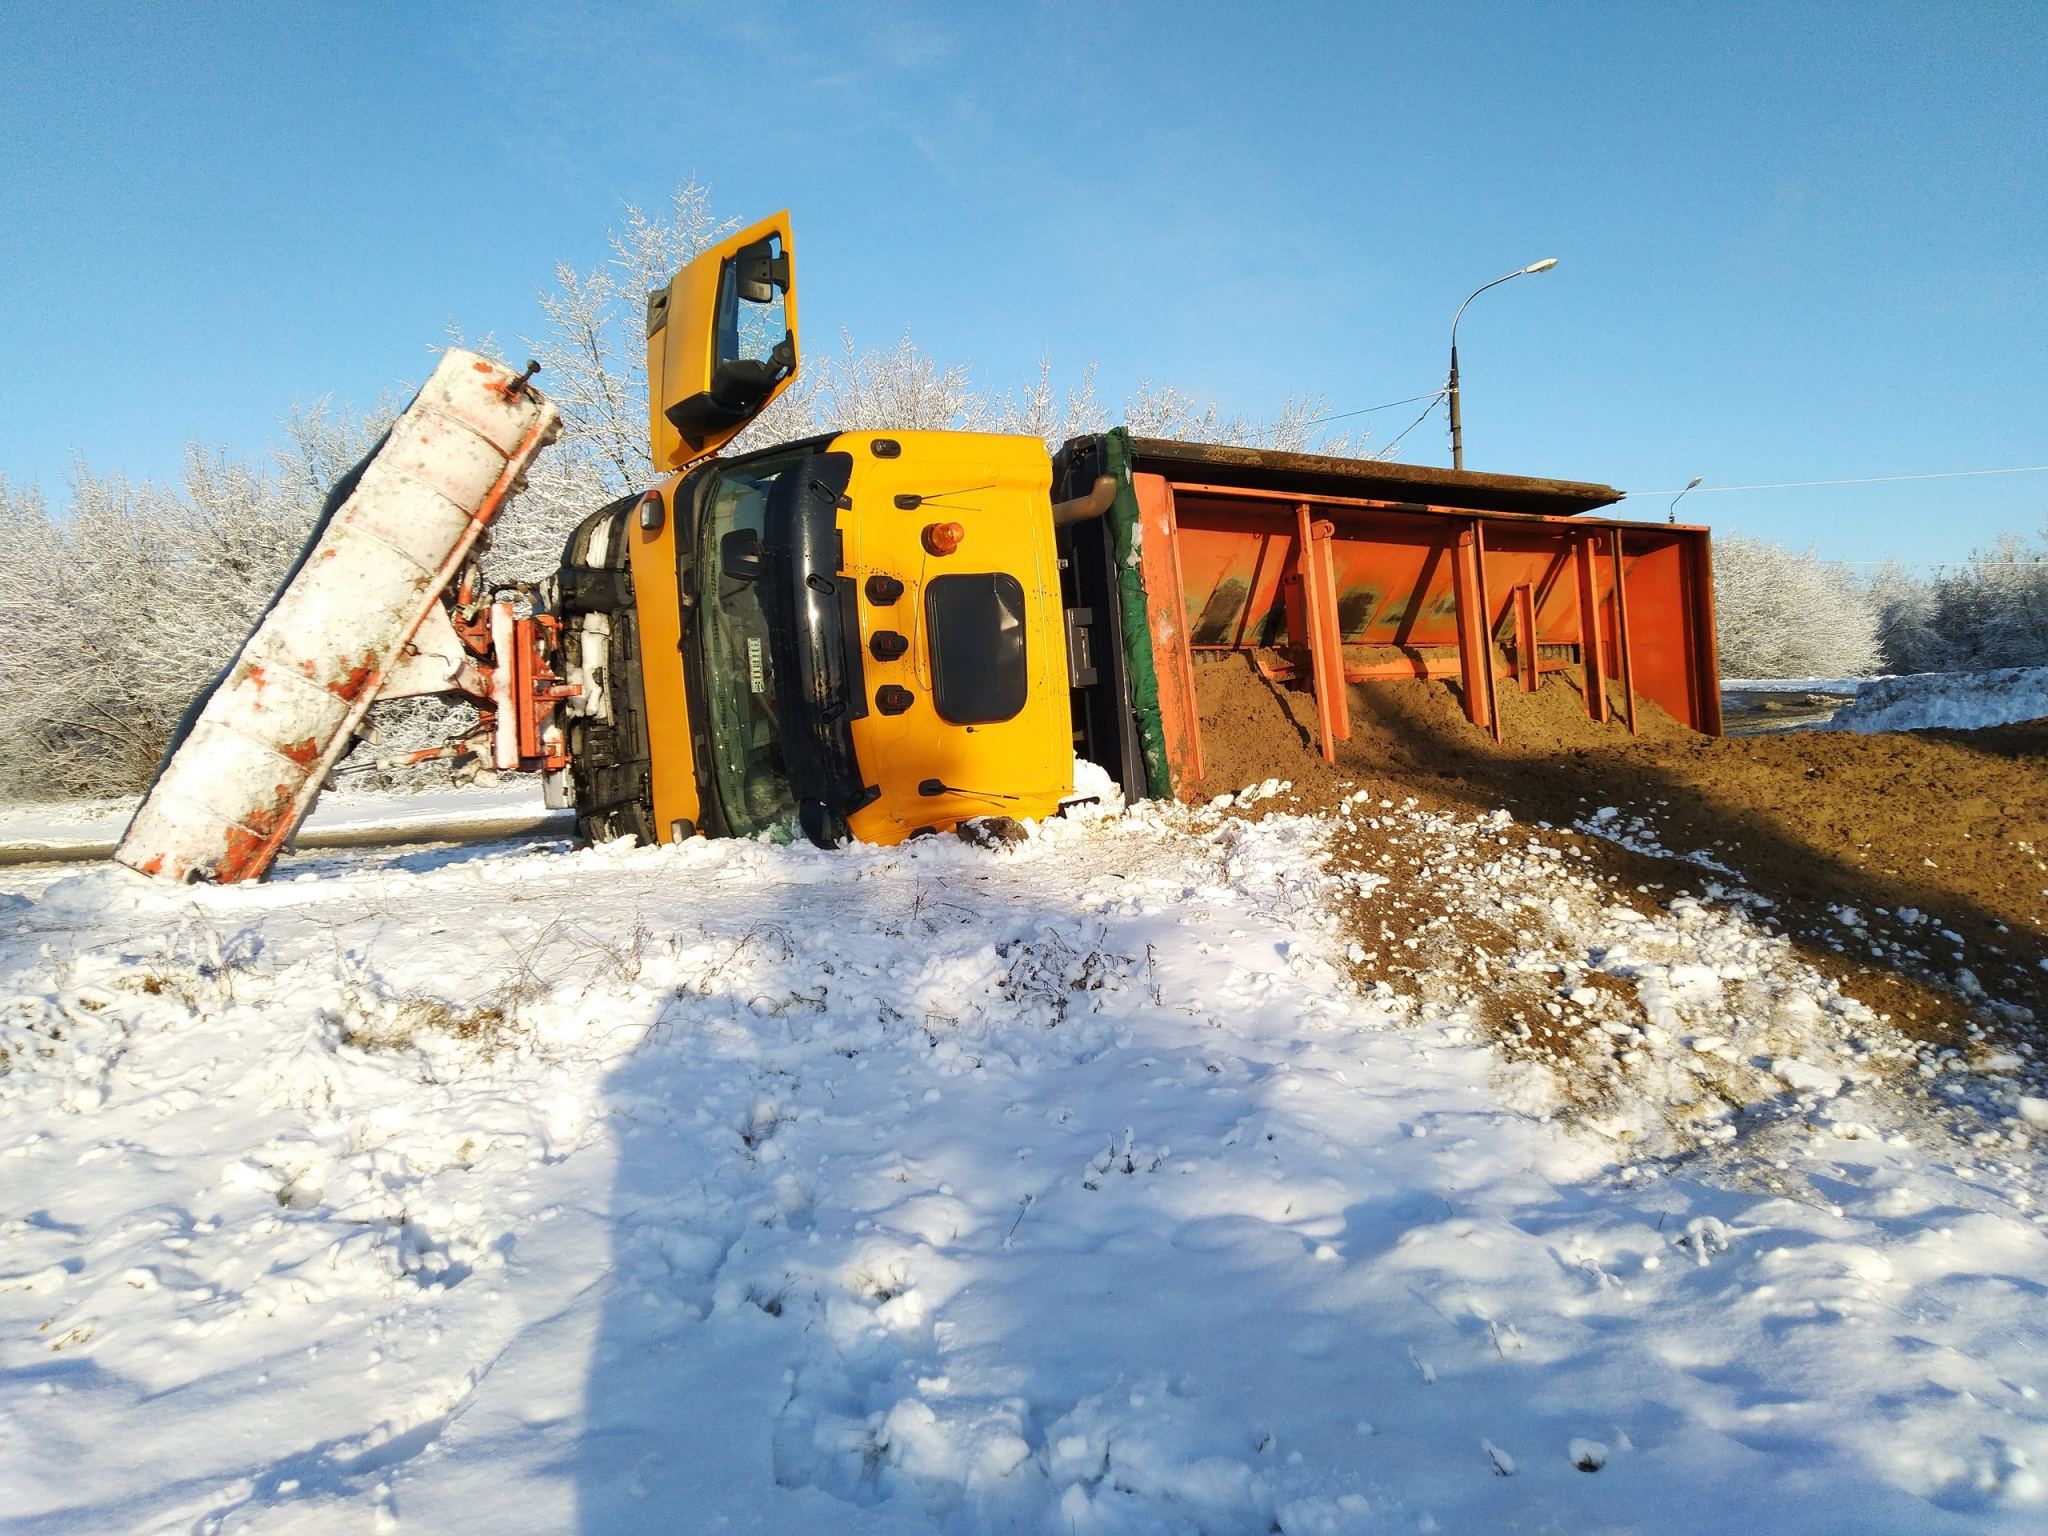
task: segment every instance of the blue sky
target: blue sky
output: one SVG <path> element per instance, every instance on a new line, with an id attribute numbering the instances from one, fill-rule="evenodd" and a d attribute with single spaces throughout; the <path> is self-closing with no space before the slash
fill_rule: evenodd
<path id="1" fill-rule="evenodd" d="M 259 453 L 289 406 L 327 393 L 366 404 L 395 380 L 421 377 L 447 322 L 508 338 L 540 329 L 535 293 L 559 259 L 593 265 L 623 201 L 653 203 L 694 173 L 732 215 L 794 209 L 806 337 L 884 345 L 903 333 L 996 386 L 1025 381 L 1043 354 L 1069 380 L 1091 361 L 1112 404 L 1145 376 L 1256 413 L 1301 390 L 1348 410 L 1438 386 L 1452 311 L 1471 288 L 1544 255 L 1561 266 L 1485 295 L 1461 327 L 1468 466 L 1656 490 L 1703 474 L 1711 487 L 2048 463 L 2048 9 L 2038 5 L 818 6 L 735 5 L 10 5 L 0 21 L 0 472 L 59 492 L 75 452 L 97 469 L 168 476 L 189 439 Z M 2038 534 L 2048 511 L 2048 473 L 1689 498 L 1686 515 L 1851 560 L 1953 560 L 2007 528 Z M 1448 463 L 1440 415 L 1406 437 L 1403 459 Z M 1366 418 L 1385 439 L 1412 418 L 1393 410 Z"/>

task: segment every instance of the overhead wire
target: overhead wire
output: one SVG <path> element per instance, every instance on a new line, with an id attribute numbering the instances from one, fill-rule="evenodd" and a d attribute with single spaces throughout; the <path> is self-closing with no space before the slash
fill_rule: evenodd
<path id="1" fill-rule="evenodd" d="M 1945 569 L 1964 563 L 1953 560 L 1906 560 L 1889 558 L 1884 560 L 1832 560 L 1827 563 L 1834 565 L 1881 568 L 1890 565 L 1920 568 Z M 2016 566 L 2048 565 L 2048 558 L 2037 557 L 2006 562 Z"/>
<path id="2" fill-rule="evenodd" d="M 1714 493 L 1886 483 L 1952 478 L 2043 472 L 2048 472 L 2048 465 L 1918 474 L 1732 486 L 1701 486 L 1691 489 L 1690 494 L 1698 495 Z M 1623 494 L 1630 496 L 1655 496 L 1676 494 L 1672 489 L 1629 491 Z"/>
<path id="3" fill-rule="evenodd" d="M 1384 457 L 1405 437 L 1433 413 L 1437 405 L 1448 393 L 1448 389 L 1438 391 L 1435 395 L 1428 397 L 1430 401 L 1424 412 L 1379 450 L 1379 456 Z"/>
<path id="4" fill-rule="evenodd" d="M 1326 422 L 1384 410 L 1426 399 L 1433 401 L 1441 397 L 1445 391 L 1441 388 L 1435 392 L 1413 396 L 1380 405 L 1339 413 L 1329 413 L 1309 419 L 1304 425 L 1315 425 Z"/>
<path id="5" fill-rule="evenodd" d="M 1625 497 L 1745 492 L 1797 488 L 1812 488 L 2048 472 L 2048 465 L 1955 471 L 1731 486 L 1696 485 L 1675 489 L 1625 491 Z M 1448 394 L 1446 387 L 1434 391 L 1347 412 L 1322 414 L 1303 423 L 1308 426 L 1369 414 L 1420 401 L 1430 402 L 1419 417 L 1378 451 L 1384 454 L 1422 423 Z"/>

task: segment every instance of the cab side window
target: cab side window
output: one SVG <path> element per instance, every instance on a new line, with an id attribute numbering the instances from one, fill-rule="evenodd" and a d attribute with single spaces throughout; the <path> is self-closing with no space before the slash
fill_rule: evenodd
<path id="1" fill-rule="evenodd" d="M 1010 720 L 1023 709 L 1029 692 L 1025 637 L 1025 600 L 1022 585 L 1013 575 L 1001 572 L 941 576 L 926 585 L 926 613 L 936 711 L 942 719 L 954 724 L 980 724 Z"/>

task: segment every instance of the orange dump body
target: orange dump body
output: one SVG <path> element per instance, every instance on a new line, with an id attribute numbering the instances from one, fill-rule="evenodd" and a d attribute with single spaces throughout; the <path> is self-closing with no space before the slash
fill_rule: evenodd
<path id="1" fill-rule="evenodd" d="M 1314 687 L 1324 759 L 1351 733 L 1345 684 L 1373 679 L 1442 678 L 1456 683 L 1471 723 L 1499 737 L 1497 697 L 1506 688 L 1537 689 L 1544 673 L 1583 668 L 1587 713 L 1606 719 L 1609 682 L 1616 682 L 1631 731 L 1639 695 L 1705 735 L 1721 733 L 1708 531 L 1706 527 L 1600 519 L 1583 512 L 1621 499 L 1610 487 L 1147 441 L 1132 441 L 1130 470 L 1161 733 L 1175 791 L 1203 776 L 1194 671 L 1207 652 L 1252 651 L 1268 676 Z"/>

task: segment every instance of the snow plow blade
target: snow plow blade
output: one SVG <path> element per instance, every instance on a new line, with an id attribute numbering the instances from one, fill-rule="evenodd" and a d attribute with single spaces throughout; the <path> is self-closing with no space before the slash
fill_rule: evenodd
<path id="1" fill-rule="evenodd" d="M 309 810 L 323 782 L 435 606 L 542 446 L 559 435 L 559 412 L 518 374 L 468 351 L 451 349 L 344 496 L 316 530 L 298 564 L 228 669 L 188 716 L 114 856 L 142 874 L 174 881 L 232 882 L 262 878 Z"/>

